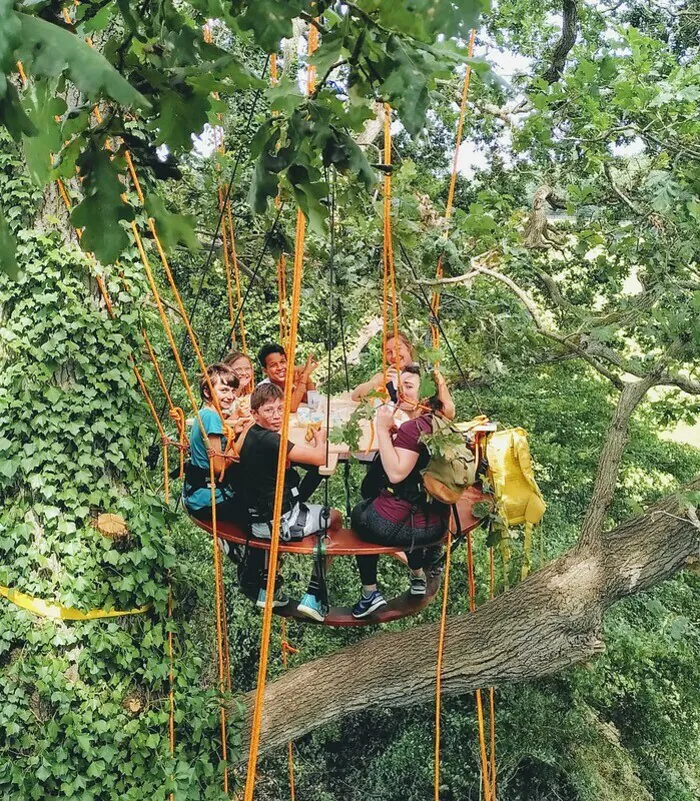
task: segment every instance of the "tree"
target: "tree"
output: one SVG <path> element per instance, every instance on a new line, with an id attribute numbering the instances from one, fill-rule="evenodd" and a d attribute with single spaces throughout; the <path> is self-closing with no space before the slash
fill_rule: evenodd
<path id="1" fill-rule="evenodd" d="M 5 758 L 0 765 L 0 785 L 19 798 L 34 793 L 142 798 L 171 786 L 186 797 L 217 797 L 216 683 L 204 667 L 211 652 L 208 546 L 159 504 L 157 477 L 146 468 L 146 419 L 127 361 L 142 354 L 141 324 L 152 332 L 155 315 L 125 223 L 152 215 L 168 240 L 185 298 L 193 302 L 200 277 L 212 288 L 223 273 L 199 276 L 197 259 L 178 249 L 192 240 L 186 215 L 220 177 L 192 153 L 192 137 L 218 114 L 245 124 L 248 101 L 264 86 L 259 70 L 298 17 L 321 32 L 321 47 L 314 58 L 321 86 L 310 100 L 298 93 L 291 75 L 251 110 L 257 133 L 233 188 L 247 266 L 255 263 L 278 186 L 286 200 L 276 245 L 287 248 L 296 203 L 315 225 L 309 241 L 310 285 L 302 327 L 308 346 L 325 339 L 327 172 L 336 172 L 342 219 L 336 275 L 351 335 L 360 330 L 373 303 L 380 226 L 367 188 L 376 180 L 372 150 L 361 151 L 353 139 L 380 100 L 390 100 L 404 128 L 398 137 L 394 189 L 403 317 L 418 338 L 427 330 L 423 291 L 443 289 L 442 322 L 465 375 L 443 362 L 461 388 L 460 409 L 469 410 L 475 386 L 490 412 L 509 373 L 533 388 L 538 371 L 561 377 L 571 361 L 583 364 L 587 382 L 605 382 L 610 431 L 585 429 L 586 473 L 569 461 L 556 480 L 582 505 L 579 544 L 557 540 L 557 559 L 471 616 L 454 616 L 450 623 L 444 688 L 452 695 L 489 684 L 532 680 L 601 653 L 603 614 L 613 603 L 673 576 L 697 554 L 696 482 L 635 518 L 620 485 L 630 425 L 646 415 L 665 424 L 696 415 L 698 345 L 696 122 L 697 66 L 686 46 L 689 20 L 682 16 L 666 48 L 666 19 L 650 16 L 647 7 L 597 8 L 502 3 L 485 21 L 479 36 L 533 60 L 529 74 L 510 83 L 475 81 L 467 134 L 487 151 L 486 165 L 469 181 L 460 178 L 452 226 L 439 219 L 446 192 L 444 142 L 452 124 L 463 42 L 436 42 L 442 33 L 465 34 L 478 8 L 466 3 L 312 3 L 258 0 L 254 3 L 159 5 L 145 13 L 134 3 L 84 3 L 68 24 L 58 4 L 0 5 L 0 60 L 8 77 L 0 88 L 0 119 L 24 149 L 22 166 L 11 145 L 3 141 L 1 254 L 16 252 L 25 274 L 16 285 L 2 278 L 3 396 L 0 480 L 3 565 L 0 582 L 77 606 L 153 604 L 153 617 L 107 628 L 40 626 L 5 609 L 0 620 Z M 267 750 L 369 704 L 397 706 L 431 697 L 432 666 L 423 656 L 434 640 L 434 624 L 370 638 L 327 655 L 351 635 L 305 634 L 325 656 L 269 684 L 263 743 Z M 178 610 L 178 759 L 170 761 L 165 743 L 167 682 L 164 621 L 169 571 Z M 102 264 L 87 263 L 64 243 L 72 236 L 49 195 L 35 232 L 28 226 L 42 189 L 62 177 L 76 203 L 73 219 Z M 238 615 L 233 652 L 242 685 L 249 683 L 256 652 L 256 621 L 231 601 L 228 613 Z M 123 512 L 133 529 L 130 545 L 101 542 L 90 527 L 91 506 Z M 259 336 L 275 333 L 275 293 L 264 285 L 246 310 Z M 201 299 L 207 356 L 219 356 L 218 294 Z M 131 185 L 121 202 L 127 147 L 147 190 L 145 214 Z M 112 321 L 95 293 L 93 271 L 104 278 L 119 308 Z M 393 685 L 378 681 L 377 652 L 397 679 Z M 429 108 L 434 141 L 424 145 L 418 136 Z M 206 43 L 199 26 L 216 16 L 215 43 Z M 127 696 L 147 701 L 135 718 L 122 704 Z M 104 767 L 115 760 L 128 768 L 118 780 Z M 441 253 L 446 277 L 439 285 L 432 277 Z M 240 709 L 231 704 L 233 752 Z M 108 264 L 119 255 L 127 286 Z M 14 72 L 17 58 L 29 77 L 25 86 Z M 563 12 L 561 28 L 550 25 L 549 11 Z M 165 526 L 174 528 L 177 570 Z M 256 216 L 243 209 L 248 184 Z M 75 440 L 91 442 L 83 463 Z M 362 674 L 339 681 L 361 659 Z M 569 416 L 576 416 L 576 389 L 571 388 Z M 214 210 L 205 235 L 216 239 Z M 85 33 L 95 36 L 96 52 L 82 41 Z M 326 678 L 308 693 L 309 676 Z M 511 410 L 520 424 L 526 404 Z M 103 122 L 91 117 L 96 102 Z"/>

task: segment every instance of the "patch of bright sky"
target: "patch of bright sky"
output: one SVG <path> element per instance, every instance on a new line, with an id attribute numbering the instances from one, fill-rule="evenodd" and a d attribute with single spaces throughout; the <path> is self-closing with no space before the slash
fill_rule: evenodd
<path id="1" fill-rule="evenodd" d="M 474 56 L 483 58 L 490 64 L 493 71 L 497 76 L 509 83 L 517 76 L 531 74 L 534 62 L 531 58 L 495 47 L 487 43 L 475 46 Z M 486 150 L 467 140 L 463 142 L 460 148 L 457 161 L 459 173 L 469 179 L 473 178 L 477 170 L 484 169 L 488 166 L 488 156 Z M 498 145 L 505 157 L 504 162 L 509 163 L 508 155 L 511 149 L 512 137 L 509 128 L 504 128 L 497 139 Z"/>

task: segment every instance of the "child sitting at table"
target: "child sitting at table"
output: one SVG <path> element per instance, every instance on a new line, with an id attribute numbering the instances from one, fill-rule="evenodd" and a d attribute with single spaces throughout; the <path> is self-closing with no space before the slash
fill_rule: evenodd
<path id="1" fill-rule="evenodd" d="M 258 360 L 266 377 L 260 384 L 272 383 L 277 386 L 284 392 L 288 369 L 286 352 L 282 344 L 272 343 L 262 347 L 258 354 Z M 311 375 L 319 364 L 311 353 L 304 365 L 295 367 L 293 377 L 293 389 L 291 411 L 296 412 L 300 404 L 306 400 L 308 391 L 315 389 L 315 385 L 311 380 Z"/>
<path id="2" fill-rule="evenodd" d="M 210 518 L 212 497 L 210 486 L 210 464 L 209 449 L 213 452 L 212 459 L 216 481 L 215 500 L 218 519 L 236 519 L 237 507 L 234 500 L 234 480 L 237 467 L 231 444 L 224 435 L 224 422 L 216 409 L 216 401 L 225 416 L 233 403 L 240 382 L 230 367 L 222 362 L 207 366 L 206 377 L 202 376 L 200 383 L 200 394 L 204 403 L 199 413 L 199 418 L 193 421 L 190 433 L 190 455 L 185 465 L 185 479 L 183 483 L 183 503 L 190 514 L 200 519 Z M 238 415 L 232 420 L 227 417 L 227 422 L 233 425 L 234 432 L 239 433 L 252 420 L 248 415 Z M 210 393 L 210 383 L 215 399 Z"/>
<path id="3" fill-rule="evenodd" d="M 415 362 L 414 349 L 406 335 L 400 332 L 395 336 L 389 336 L 387 340 L 387 364 L 386 383 L 384 387 L 384 373 L 380 371 L 367 381 L 359 385 L 352 393 L 352 401 L 359 401 L 374 390 L 380 392 L 384 388 L 392 402 L 397 402 L 399 380 L 397 371 L 401 371 Z M 455 407 L 445 379 L 437 368 L 433 372 L 433 377 L 436 385 L 437 395 L 442 404 L 442 415 L 448 419 L 453 419 L 455 415 Z"/>
<path id="4" fill-rule="evenodd" d="M 239 497 L 247 513 L 247 520 L 252 536 L 267 539 L 271 538 L 274 502 L 276 490 L 278 457 L 281 444 L 280 433 L 283 417 L 283 392 L 277 384 L 268 382 L 258 385 L 251 397 L 251 409 L 255 424 L 248 430 L 241 447 L 238 480 Z M 294 540 L 329 529 L 338 529 L 342 523 L 340 513 L 317 504 L 307 504 L 308 494 L 300 492 L 299 478 L 291 463 L 318 467 L 326 463 L 326 432 L 322 429 L 314 432 L 309 444 L 298 445 L 289 441 L 285 444 L 287 463 L 284 483 L 280 537 L 282 541 Z M 315 566 L 309 586 L 298 607 L 298 611 L 315 620 L 322 621 L 326 612 L 321 597 L 319 577 Z M 247 575 L 251 577 L 259 576 L 257 607 L 264 607 L 266 602 L 265 580 L 267 551 L 250 547 L 248 555 Z M 288 600 L 278 583 L 272 603 L 274 607 L 287 605 Z"/>
<path id="5" fill-rule="evenodd" d="M 242 397 L 251 394 L 254 388 L 254 369 L 252 359 L 246 354 L 241 351 L 233 350 L 226 355 L 223 361 L 230 367 L 238 379 L 239 383 L 239 387 L 236 391 L 236 397 Z"/>

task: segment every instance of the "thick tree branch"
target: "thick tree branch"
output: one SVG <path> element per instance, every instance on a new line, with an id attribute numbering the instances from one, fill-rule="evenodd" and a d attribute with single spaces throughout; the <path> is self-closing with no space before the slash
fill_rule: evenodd
<path id="1" fill-rule="evenodd" d="M 623 389 L 623 383 L 620 378 L 605 367 L 596 359 L 569 337 L 564 336 L 553 330 L 546 323 L 534 299 L 530 296 L 508 276 L 489 267 L 484 266 L 484 262 L 492 262 L 497 251 L 489 251 L 470 260 L 474 269 L 468 273 L 450 278 L 419 282 L 431 284 L 462 283 L 468 282 L 480 274 L 494 278 L 507 286 L 520 300 L 532 318 L 538 331 L 544 336 L 558 343 L 569 351 L 575 352 L 578 356 L 586 361 L 619 389 Z"/>
<path id="2" fill-rule="evenodd" d="M 566 58 L 576 41 L 577 34 L 578 14 L 576 0 L 564 0 L 563 5 L 562 30 L 561 36 L 554 49 L 550 66 L 542 76 L 549 84 L 558 81 L 562 74 L 566 63 Z"/>
<path id="3" fill-rule="evenodd" d="M 580 534 L 579 543 L 585 547 L 599 546 L 601 540 L 606 516 L 613 498 L 619 475 L 621 460 L 629 438 L 629 422 L 632 415 L 651 387 L 657 383 L 657 375 L 651 375 L 643 379 L 624 384 L 612 420 L 599 461 L 592 496 L 588 506 Z"/>
<path id="4" fill-rule="evenodd" d="M 575 547 L 509 591 L 480 607 L 475 613 L 458 615 L 448 621 L 442 690 L 445 695 L 464 694 L 476 688 L 537 679 L 600 655 L 604 647 L 600 635 L 603 611 L 622 598 L 643 591 L 675 574 L 700 554 L 700 531 L 687 516 L 680 495 L 674 495 L 640 516 L 603 535 L 598 548 Z M 290 671 L 266 687 L 260 750 L 267 752 L 348 714 L 374 707 L 399 707 L 430 701 L 434 694 L 438 625 L 430 622 L 398 633 L 381 633 Z M 243 699 L 248 711 L 241 752 L 245 759 L 254 694 L 249 692 Z M 689 488 L 700 489 L 700 479 Z"/>

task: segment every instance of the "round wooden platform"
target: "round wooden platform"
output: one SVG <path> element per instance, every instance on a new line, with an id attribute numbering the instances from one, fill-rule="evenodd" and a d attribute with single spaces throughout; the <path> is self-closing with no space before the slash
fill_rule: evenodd
<path id="1" fill-rule="evenodd" d="M 405 550 L 394 546 L 383 546 L 363 541 L 352 529 L 339 529 L 328 533 L 326 541 L 326 555 L 331 556 L 340 556 L 370 554 L 393 554 Z M 247 536 L 240 527 L 229 521 L 217 521 L 217 535 L 228 541 L 241 545 L 269 550 L 271 541 Z M 484 499 L 483 493 L 471 486 L 457 504 L 462 532 L 472 530 L 478 526 L 479 522 L 471 513 L 473 504 Z M 309 535 L 303 539 L 290 542 L 279 542 L 279 552 L 303 555 L 313 555 L 317 542 L 317 535 Z M 212 534 L 211 519 L 199 519 L 192 517 L 192 522 Z"/>
<path id="2" fill-rule="evenodd" d="M 431 602 L 439 589 L 441 581 L 441 572 L 436 572 L 429 576 L 426 596 L 413 596 L 408 591 L 388 601 L 386 605 L 371 615 L 360 619 L 353 618 L 351 607 L 331 606 L 323 624 L 313 620 L 297 612 L 299 601 L 291 599 L 286 606 L 273 609 L 275 614 L 307 623 L 339 627 L 355 627 L 387 623 L 417 614 Z M 329 532 L 326 542 L 326 555 L 331 556 L 348 556 L 378 554 L 386 554 L 406 563 L 405 549 L 389 546 L 382 546 L 363 541 L 352 529 L 340 529 Z M 236 544 L 269 550 L 271 541 L 250 537 L 239 527 L 228 521 L 217 521 L 217 535 Z M 478 490 L 472 487 L 465 492 L 457 505 L 462 533 L 473 530 L 479 525 L 479 521 L 471 514 L 473 503 L 484 500 L 485 496 Z M 317 542 L 317 535 L 310 535 L 301 540 L 279 544 L 279 552 L 301 555 L 313 555 Z M 192 522 L 212 534 L 211 520 L 202 520 L 192 517 Z"/>
<path id="3" fill-rule="evenodd" d="M 387 623 L 417 614 L 429 605 L 438 591 L 441 583 L 441 574 L 429 578 L 426 596 L 413 596 L 408 591 L 392 599 L 388 600 L 386 605 L 367 617 L 359 619 L 352 617 L 352 607 L 331 606 L 327 615 L 322 623 L 313 620 L 297 612 L 298 600 L 292 600 L 284 607 L 275 608 L 274 612 L 282 617 L 292 618 L 305 623 L 338 627 L 357 627 Z"/>

